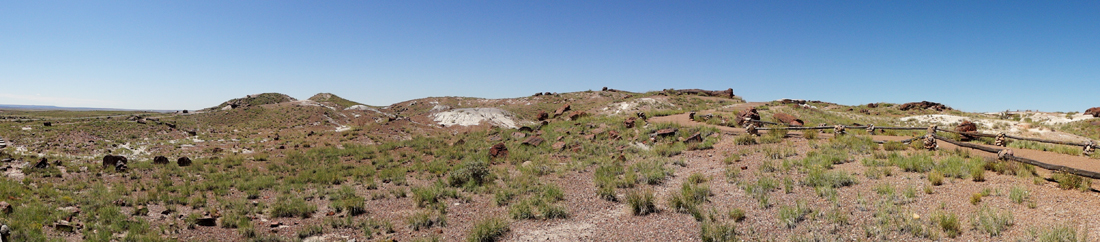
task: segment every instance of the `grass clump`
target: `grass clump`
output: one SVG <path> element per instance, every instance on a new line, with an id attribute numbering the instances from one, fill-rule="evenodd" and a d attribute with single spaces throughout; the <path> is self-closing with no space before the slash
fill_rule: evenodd
<path id="1" fill-rule="evenodd" d="M 1010 191 L 1009 196 L 1011 201 L 1015 202 L 1013 203 L 1021 204 L 1029 199 L 1030 196 L 1029 191 L 1023 188 L 1018 186 L 1014 186 Z"/>
<path id="2" fill-rule="evenodd" d="M 466 241 L 471 242 L 490 242 L 497 241 L 502 236 L 510 230 L 508 222 L 503 219 L 497 218 L 489 218 L 476 222 L 473 229 L 468 233 Z"/>
<path id="3" fill-rule="evenodd" d="M 673 174 L 673 170 L 666 167 L 666 162 L 662 160 L 649 160 L 636 163 L 631 167 L 633 171 L 640 174 L 639 181 L 640 182 L 651 185 L 656 185 L 660 184 L 669 176 Z"/>
<path id="4" fill-rule="evenodd" d="M 626 194 L 626 201 L 630 210 L 631 214 L 638 216 L 645 215 L 656 212 L 656 208 L 654 202 L 654 195 L 653 191 L 646 189 L 642 190 L 640 189 L 632 190 Z"/>
<path id="5" fill-rule="evenodd" d="M 331 202 L 331 206 L 335 208 L 337 212 L 346 211 L 351 215 L 354 216 L 362 214 L 366 212 L 365 205 L 365 198 L 356 195 L 354 189 L 349 186 L 342 186 L 335 195 L 330 197 Z"/>
<path id="6" fill-rule="evenodd" d="M 313 214 L 317 209 L 315 205 L 307 204 L 302 198 L 290 195 L 283 195 L 278 198 L 272 209 L 272 216 L 277 217 L 298 217 L 307 218 Z"/>
<path id="7" fill-rule="evenodd" d="M 319 235 L 323 233 L 323 227 L 319 225 L 309 225 L 311 226 L 306 226 L 299 230 L 297 233 L 298 238 L 302 239 L 305 238 L 312 236 Z"/>
<path id="8" fill-rule="evenodd" d="M 936 224 L 949 238 L 955 238 L 961 235 L 962 231 L 958 217 L 956 214 L 943 212 L 936 212 L 931 215 L 932 222 Z"/>
<path id="9" fill-rule="evenodd" d="M 758 143 L 755 137 L 752 136 L 747 134 L 743 134 L 745 135 L 740 135 L 734 138 L 734 143 L 737 145 L 753 145 Z"/>
<path id="10" fill-rule="evenodd" d="M 932 185 L 937 186 L 939 186 L 943 184 L 944 177 L 943 174 L 938 171 L 933 171 L 928 174 L 928 179 Z"/>
<path id="11" fill-rule="evenodd" d="M 456 190 L 445 188 L 441 183 L 437 183 L 433 185 L 420 187 L 420 186 L 411 188 L 412 198 L 419 208 L 431 207 L 436 208 L 445 206 L 442 202 L 443 199 L 450 198 L 459 198 Z"/>
<path id="12" fill-rule="evenodd" d="M 972 225 L 974 229 L 988 234 L 991 236 L 998 236 L 1014 224 L 1014 220 L 1011 211 L 1006 210 L 1002 210 L 987 206 L 981 206 L 971 219 Z"/>
<path id="13" fill-rule="evenodd" d="M 698 208 L 699 205 L 707 201 L 707 199 L 711 194 L 709 187 L 703 184 L 704 181 L 688 181 L 683 183 L 679 193 L 672 194 L 668 199 L 669 207 L 679 212 L 692 214 L 697 220 L 702 220 L 701 213 Z"/>
<path id="14" fill-rule="evenodd" d="M 407 218 L 407 222 L 412 230 L 417 231 L 421 229 L 425 229 L 430 228 L 434 226 L 446 226 L 446 219 L 445 215 L 441 212 L 434 210 L 426 210 L 424 211 L 418 212 Z"/>
<path id="15" fill-rule="evenodd" d="M 794 228 L 797 224 L 805 219 L 806 215 L 810 214 L 812 211 L 806 204 L 804 201 L 797 201 L 794 206 L 788 206 L 784 205 L 779 207 L 779 222 L 783 224 L 789 228 Z"/>
<path id="16" fill-rule="evenodd" d="M 838 188 L 856 184 L 855 178 L 846 172 L 842 171 L 825 171 L 821 169 L 811 169 L 810 171 L 804 179 L 802 183 L 807 186 L 816 187 L 827 187 Z"/>
<path id="17" fill-rule="evenodd" d="M 903 143 L 896 141 L 888 141 L 882 144 L 883 148 L 886 151 L 900 151 L 905 150 L 909 147 Z"/>
<path id="18" fill-rule="evenodd" d="M 700 239 L 705 242 L 719 242 L 738 241 L 736 229 L 734 225 L 728 223 L 718 222 L 704 222 L 700 224 Z"/>
<path id="19" fill-rule="evenodd" d="M 980 193 L 973 193 L 970 199 L 970 203 L 973 205 L 978 205 L 982 200 L 983 195 Z"/>
<path id="20" fill-rule="evenodd" d="M 1058 242 L 1082 242 L 1089 241 L 1088 236 L 1088 230 L 1081 231 L 1069 225 L 1054 225 L 1056 226 L 1038 229 L 1030 229 L 1028 232 L 1030 238 L 1020 239 L 1020 241 Z"/>

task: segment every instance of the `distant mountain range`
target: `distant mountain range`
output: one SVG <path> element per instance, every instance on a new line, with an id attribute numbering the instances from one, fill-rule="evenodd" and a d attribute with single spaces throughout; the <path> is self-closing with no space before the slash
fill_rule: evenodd
<path id="1" fill-rule="evenodd" d="M 105 108 L 76 107 L 64 107 L 41 105 L 20 105 L 4 104 L 0 104 L 0 109 L 32 110 L 53 110 L 76 111 L 140 111 L 163 112 L 173 112 L 178 110 L 145 110 L 127 109 Z"/>

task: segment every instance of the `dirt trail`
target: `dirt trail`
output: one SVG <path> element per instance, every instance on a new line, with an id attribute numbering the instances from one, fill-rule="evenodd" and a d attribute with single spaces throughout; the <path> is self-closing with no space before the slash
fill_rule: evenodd
<path id="1" fill-rule="evenodd" d="M 1100 160 L 1084 157 L 1037 150 L 1023 149 L 1012 149 L 1014 155 L 1039 161 L 1045 163 L 1075 168 L 1089 171 L 1100 172 Z M 650 118 L 650 122 L 671 122 L 687 126 L 697 126 L 702 125 L 714 127 L 731 134 L 741 134 L 745 133 L 744 129 L 738 128 L 711 125 L 693 121 L 688 118 L 688 113 Z M 871 139 L 882 141 L 898 141 L 910 138 L 903 136 L 890 136 L 874 135 Z M 938 142 L 940 149 L 954 149 L 960 147 L 943 141 Z M 972 153 L 985 157 L 996 157 L 996 154 L 976 150 Z M 801 136 L 801 132 L 793 131 L 790 134 Z M 832 137 L 832 134 L 821 134 L 822 137 Z M 982 145 L 995 148 L 1003 148 L 989 145 Z"/>

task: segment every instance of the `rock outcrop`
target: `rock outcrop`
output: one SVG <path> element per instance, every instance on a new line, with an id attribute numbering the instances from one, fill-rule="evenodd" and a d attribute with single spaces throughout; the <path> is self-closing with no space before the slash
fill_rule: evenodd
<path id="1" fill-rule="evenodd" d="M 1094 117 L 1100 117 L 1100 107 L 1094 107 L 1088 109 L 1083 113 L 1086 115 L 1091 115 Z"/>
<path id="2" fill-rule="evenodd" d="M 940 111 L 951 110 L 951 108 L 939 103 L 932 102 L 926 101 L 922 101 L 920 102 L 915 102 L 907 103 L 903 104 L 898 107 L 900 111 L 906 111 L 915 109 L 919 110 L 932 109 L 930 110 Z"/>

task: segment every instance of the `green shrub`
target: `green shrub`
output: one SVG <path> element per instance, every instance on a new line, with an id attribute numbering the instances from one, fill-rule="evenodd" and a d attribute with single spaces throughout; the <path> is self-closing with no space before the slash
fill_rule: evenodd
<path id="1" fill-rule="evenodd" d="M 1063 172 L 1054 172 L 1052 178 L 1059 184 L 1059 188 L 1066 190 L 1073 189 L 1077 189 L 1083 191 L 1088 191 L 1091 187 L 1091 179 L 1086 178 L 1072 174 Z"/>
<path id="2" fill-rule="evenodd" d="M 656 208 L 654 202 L 654 196 L 653 191 L 647 189 L 643 190 L 636 189 L 630 191 L 626 194 L 626 198 L 628 206 L 632 215 L 646 215 L 650 213 L 656 212 Z"/>
<path id="3" fill-rule="evenodd" d="M 976 205 L 980 203 L 982 198 L 982 194 L 980 193 L 975 193 L 971 195 L 970 202 L 972 205 Z"/>
<path id="4" fill-rule="evenodd" d="M 473 229 L 468 233 L 466 241 L 471 242 L 490 242 L 497 241 L 502 236 L 510 230 L 508 222 L 499 218 L 490 218 L 476 222 Z"/>
<path id="5" fill-rule="evenodd" d="M 460 164 L 453 170 L 448 178 L 448 183 L 452 186 L 470 188 L 483 185 L 483 184 L 492 180 L 488 162 L 481 160 L 467 160 Z"/>
<path id="6" fill-rule="evenodd" d="M 986 206 L 980 207 L 971 220 L 974 229 L 989 234 L 992 236 L 997 236 L 1014 224 L 1014 220 L 1011 211 L 1007 210 L 1002 210 Z"/>

